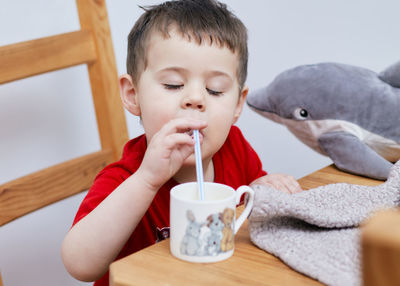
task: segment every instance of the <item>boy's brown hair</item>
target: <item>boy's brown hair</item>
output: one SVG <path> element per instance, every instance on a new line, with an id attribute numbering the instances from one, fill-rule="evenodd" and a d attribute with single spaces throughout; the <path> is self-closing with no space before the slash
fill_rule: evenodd
<path id="1" fill-rule="evenodd" d="M 232 13 L 227 9 L 226 5 L 213 0 L 177 0 L 165 2 L 159 5 L 150 6 L 143 8 L 145 12 L 137 21 L 128 36 L 127 73 L 132 76 L 134 82 L 137 83 L 141 74 L 145 69 L 147 65 L 146 50 L 151 33 L 155 31 L 160 32 L 165 38 L 169 38 L 169 30 L 172 25 L 177 28 L 180 33 L 189 40 L 193 38 L 199 44 L 207 40 L 210 44 L 215 42 L 219 45 L 228 47 L 233 53 L 237 52 L 239 60 L 239 65 L 237 73 L 240 88 L 243 88 L 247 75 L 247 63 L 248 59 L 247 38 L 247 30 L 243 23 Z"/>

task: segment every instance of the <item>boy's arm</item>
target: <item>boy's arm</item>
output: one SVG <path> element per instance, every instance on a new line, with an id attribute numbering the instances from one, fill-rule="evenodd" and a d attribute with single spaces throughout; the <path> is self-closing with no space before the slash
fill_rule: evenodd
<path id="1" fill-rule="evenodd" d="M 102 277 L 108 270 L 110 264 L 116 257 L 138 224 L 150 205 L 159 188 L 175 174 L 181 167 L 185 159 L 193 153 L 193 139 L 188 135 L 181 132 L 190 129 L 201 129 L 206 127 L 206 122 L 185 118 L 181 118 L 170 121 L 159 132 L 155 134 L 148 146 L 142 163 L 138 170 L 120 185 L 91 212 L 77 223 L 73 227 L 67 234 L 62 244 L 62 256 L 64 264 L 69 273 L 77 279 L 84 281 L 93 281 Z"/>
<path id="2" fill-rule="evenodd" d="M 281 191 L 288 193 L 294 193 L 301 192 L 302 190 L 299 184 L 295 178 L 291 176 L 283 174 L 268 174 L 264 176 L 257 179 L 253 181 L 250 185 L 269 185 L 274 188 Z"/>

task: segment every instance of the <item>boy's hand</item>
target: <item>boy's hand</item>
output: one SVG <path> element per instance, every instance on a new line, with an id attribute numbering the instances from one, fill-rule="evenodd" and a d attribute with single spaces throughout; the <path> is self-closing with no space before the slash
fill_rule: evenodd
<path id="1" fill-rule="evenodd" d="M 178 118 L 170 121 L 161 128 L 151 139 L 148 145 L 143 161 L 138 171 L 142 176 L 145 181 L 152 189 L 156 191 L 167 181 L 176 174 L 176 173 L 181 167 L 183 163 L 194 151 L 194 141 L 190 134 L 185 133 L 185 132 L 196 129 L 203 129 L 208 125 L 205 121 L 189 118 Z"/>
<path id="2" fill-rule="evenodd" d="M 292 194 L 297 193 L 303 191 L 301 188 L 299 184 L 294 177 L 288 175 L 282 174 L 268 174 L 253 181 L 250 185 L 269 185 L 274 188 L 281 191 Z"/>

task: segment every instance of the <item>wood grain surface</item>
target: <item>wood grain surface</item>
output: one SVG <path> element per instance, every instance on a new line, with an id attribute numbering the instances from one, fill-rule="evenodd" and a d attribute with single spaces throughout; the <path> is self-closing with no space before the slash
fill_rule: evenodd
<path id="1" fill-rule="evenodd" d="M 90 30 L 93 36 L 95 44 L 97 56 L 96 61 L 88 64 L 88 69 L 96 115 L 97 123 L 102 149 L 111 149 L 114 160 L 117 161 L 121 157 L 123 146 L 129 140 L 125 115 L 119 94 L 118 74 L 115 59 L 107 13 L 106 4 L 104 0 L 100 1 L 76 0 L 80 23 L 82 29 Z"/>
<path id="2" fill-rule="evenodd" d="M 96 51 L 91 32 L 86 30 L 82 30 L 23 42 L 0 47 L 0 84 L 60 69 L 76 65 L 93 62 L 96 58 Z"/>
<path id="3" fill-rule="evenodd" d="M 99 151 L 48 168 L 20 178 L 4 184 L 0 186 L 0 226 L 5 224 L 16 218 L 50 204 L 54 202 L 88 189 L 93 182 L 93 178 L 108 164 L 112 162 L 112 156 L 111 151 Z"/>
<path id="4" fill-rule="evenodd" d="M 363 286 L 375 286 L 379 285 L 392 286 L 400 285 L 400 210 L 393 210 L 391 211 L 383 211 L 378 213 L 369 220 L 365 224 L 362 228 L 362 251 Z"/>

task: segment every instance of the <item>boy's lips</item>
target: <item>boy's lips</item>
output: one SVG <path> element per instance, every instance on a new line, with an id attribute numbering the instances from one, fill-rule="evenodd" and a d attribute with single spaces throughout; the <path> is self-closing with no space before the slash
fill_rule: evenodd
<path id="1" fill-rule="evenodd" d="M 202 143 L 204 136 L 202 132 L 202 131 L 199 130 L 199 138 L 200 144 Z M 186 131 L 185 133 L 192 137 L 193 141 L 194 139 L 194 137 L 193 130 L 188 130 L 190 131 Z"/>

